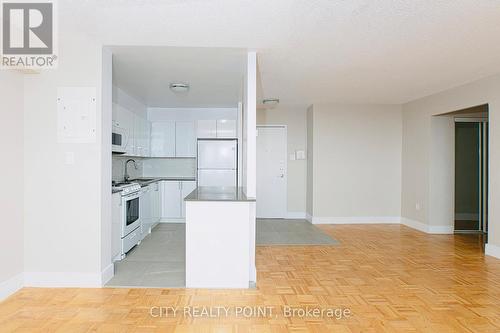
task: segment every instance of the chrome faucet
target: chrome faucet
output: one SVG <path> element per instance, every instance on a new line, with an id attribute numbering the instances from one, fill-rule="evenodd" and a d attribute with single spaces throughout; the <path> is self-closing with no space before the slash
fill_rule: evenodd
<path id="1" fill-rule="evenodd" d="M 125 166 L 124 177 L 125 182 L 128 182 L 130 178 L 130 175 L 128 173 L 128 164 L 129 162 L 133 162 L 135 170 L 139 169 L 138 168 L 135 160 L 131 159 L 129 159 L 125 162 Z"/>

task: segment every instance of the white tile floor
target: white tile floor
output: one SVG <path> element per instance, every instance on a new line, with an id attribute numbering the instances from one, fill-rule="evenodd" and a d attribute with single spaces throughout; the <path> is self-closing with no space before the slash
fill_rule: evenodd
<path id="1" fill-rule="evenodd" d="M 153 229 L 152 233 L 143 240 L 140 245 L 131 250 L 122 261 L 115 263 L 115 276 L 110 280 L 106 286 L 111 287 L 149 287 L 178 288 L 185 287 L 185 224 L 159 224 Z"/>
<path id="2" fill-rule="evenodd" d="M 270 245 L 286 245 L 290 246 L 295 245 L 335 245 L 339 242 L 328 235 L 324 233 L 318 228 L 305 220 L 268 219 L 258 219 L 256 226 L 256 244 L 265 246 Z"/>

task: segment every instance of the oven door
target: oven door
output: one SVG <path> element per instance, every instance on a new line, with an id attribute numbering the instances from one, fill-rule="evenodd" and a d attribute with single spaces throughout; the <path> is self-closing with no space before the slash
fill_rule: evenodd
<path id="1" fill-rule="evenodd" d="M 125 211 L 123 215 L 124 217 L 122 232 L 122 238 L 125 237 L 140 226 L 140 218 L 139 214 L 140 208 L 140 193 L 136 193 L 128 196 L 123 197 L 123 206 Z"/>

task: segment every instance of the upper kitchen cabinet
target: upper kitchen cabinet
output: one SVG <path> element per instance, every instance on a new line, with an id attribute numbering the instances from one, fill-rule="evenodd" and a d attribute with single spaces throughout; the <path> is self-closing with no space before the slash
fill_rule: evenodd
<path id="1" fill-rule="evenodd" d="M 177 121 L 175 124 L 175 157 L 196 157 L 196 126 L 194 121 Z"/>
<path id="2" fill-rule="evenodd" d="M 197 125 L 197 138 L 237 138 L 237 125 L 236 120 L 218 119 L 220 120 L 198 120 Z"/>
<path id="3" fill-rule="evenodd" d="M 197 123 L 197 137 L 200 138 L 216 138 L 217 136 L 217 121 L 215 120 L 198 120 Z"/>
<path id="4" fill-rule="evenodd" d="M 196 125 L 194 121 L 161 121 L 152 123 L 151 138 L 151 157 L 196 157 Z"/>
<path id="5" fill-rule="evenodd" d="M 175 157 L 176 145 L 176 125 L 174 121 L 166 121 L 164 122 L 153 122 L 151 129 L 151 157 Z"/>
<path id="6" fill-rule="evenodd" d="M 151 129 L 152 125 L 150 121 L 145 120 L 144 124 L 145 128 L 145 138 L 144 143 L 145 155 L 146 157 L 150 157 L 151 155 Z"/>
<path id="7" fill-rule="evenodd" d="M 118 104 L 114 103 L 113 106 L 113 126 L 115 126 L 122 132 L 124 141 L 123 143 L 125 150 L 125 155 L 135 155 L 134 125 L 134 113 L 124 108 Z"/>
<path id="8" fill-rule="evenodd" d="M 217 120 L 217 137 L 220 138 L 236 138 L 237 136 L 237 131 L 236 120 Z"/>
<path id="9" fill-rule="evenodd" d="M 133 125 L 134 131 L 133 129 L 134 136 L 133 134 L 134 142 L 134 155 L 137 156 L 143 156 L 144 142 L 144 138 L 143 140 L 144 134 L 144 128 L 142 120 L 138 115 L 134 114 L 134 127 Z"/>
<path id="10" fill-rule="evenodd" d="M 123 135 L 123 144 L 125 151 L 125 155 L 131 156 L 148 157 L 150 156 L 150 146 L 151 124 L 149 121 L 133 112 L 115 103 L 113 105 L 113 127 Z"/>
<path id="11" fill-rule="evenodd" d="M 145 119 L 136 115 L 134 125 L 134 135 L 136 142 L 136 153 L 135 155 L 143 157 L 151 157 L 150 147 L 151 123 Z"/>

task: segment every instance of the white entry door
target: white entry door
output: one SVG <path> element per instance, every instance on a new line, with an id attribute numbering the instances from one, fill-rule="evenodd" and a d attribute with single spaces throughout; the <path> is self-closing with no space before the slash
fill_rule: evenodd
<path id="1" fill-rule="evenodd" d="M 282 126 L 257 126 L 257 189 L 256 206 L 258 218 L 285 218 L 287 210 L 287 147 L 286 128 Z"/>

